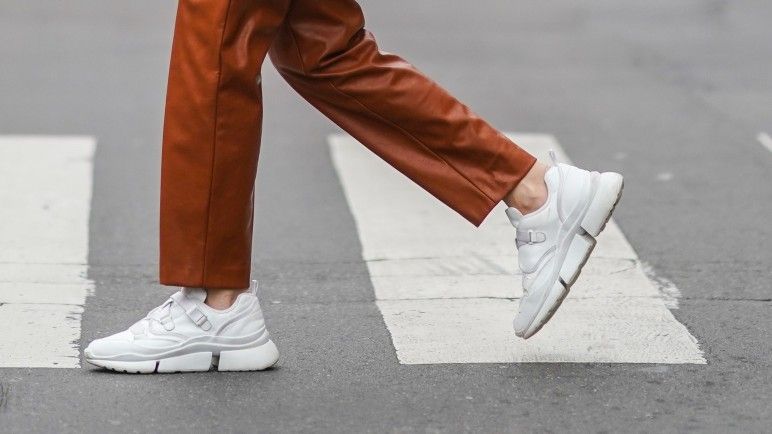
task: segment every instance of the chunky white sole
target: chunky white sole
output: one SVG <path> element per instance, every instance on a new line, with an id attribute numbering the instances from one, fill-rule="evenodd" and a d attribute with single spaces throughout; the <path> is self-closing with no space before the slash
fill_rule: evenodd
<path id="1" fill-rule="evenodd" d="M 560 269 L 559 276 L 552 286 L 536 316 L 527 329 L 518 335 L 526 340 L 534 335 L 549 321 L 560 306 L 580 274 L 583 267 L 589 258 L 596 244 L 596 238 L 605 227 L 621 197 L 623 186 L 623 176 L 617 173 L 607 172 L 598 175 L 598 184 L 590 204 L 582 217 L 575 231 Z"/>
<path id="2" fill-rule="evenodd" d="M 278 350 L 273 341 L 269 340 L 258 347 L 237 350 L 221 351 L 218 356 L 210 352 L 197 352 L 155 360 L 137 361 L 126 361 L 86 358 L 87 362 L 94 365 L 118 372 L 143 374 L 158 373 L 193 372 L 203 372 L 215 369 L 219 371 L 257 371 L 264 370 L 273 366 L 277 363 L 279 356 Z"/>

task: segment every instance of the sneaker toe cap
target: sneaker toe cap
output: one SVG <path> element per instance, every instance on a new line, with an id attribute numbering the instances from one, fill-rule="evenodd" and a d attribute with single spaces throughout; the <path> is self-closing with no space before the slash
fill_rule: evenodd
<path id="1" fill-rule="evenodd" d="M 523 337 L 532 325 L 538 314 L 540 306 L 540 298 L 538 293 L 529 293 L 521 298 L 518 311 L 513 321 L 513 327 L 517 336 Z"/>
<path id="2" fill-rule="evenodd" d="M 533 322 L 533 318 L 525 315 L 519 312 L 515 317 L 513 321 L 513 326 L 515 333 L 518 337 L 523 337 L 526 333 L 532 322 Z"/>
<path id="3" fill-rule="evenodd" d="M 133 345 L 133 334 L 127 330 L 104 338 L 94 340 L 88 345 L 84 351 L 84 356 L 88 359 L 92 359 L 110 357 L 131 352 Z"/>

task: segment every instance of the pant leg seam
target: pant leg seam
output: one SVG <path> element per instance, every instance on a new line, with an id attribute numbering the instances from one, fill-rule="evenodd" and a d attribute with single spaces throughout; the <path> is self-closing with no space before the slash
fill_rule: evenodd
<path id="1" fill-rule="evenodd" d="M 293 28 L 290 22 L 290 16 L 297 2 L 293 2 L 286 16 L 284 25 L 287 25 L 288 32 L 291 38 L 297 54 L 300 68 L 303 75 L 307 75 L 306 69 L 297 39 Z"/>
<path id="2" fill-rule="evenodd" d="M 218 118 L 220 89 L 222 84 L 222 78 L 223 58 L 222 53 L 226 31 L 232 3 L 232 0 L 228 0 L 225 15 L 221 32 L 218 50 L 218 61 L 217 82 L 215 90 L 215 97 L 213 113 L 214 124 L 211 149 L 212 154 L 209 173 L 210 177 L 209 195 L 206 214 L 202 261 L 202 286 L 206 286 L 207 271 L 208 245 L 210 228 L 211 212 L 213 197 L 214 175 L 214 170 L 216 158 L 217 138 L 219 122 Z"/>

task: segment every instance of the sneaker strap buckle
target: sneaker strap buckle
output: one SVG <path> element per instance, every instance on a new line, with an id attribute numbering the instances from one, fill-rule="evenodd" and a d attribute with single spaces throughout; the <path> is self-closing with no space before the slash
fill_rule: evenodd
<path id="1" fill-rule="evenodd" d="M 172 298 L 185 312 L 188 317 L 199 327 L 206 331 L 211 331 L 212 325 L 208 318 L 201 310 L 196 303 L 181 292 L 173 294 Z"/>
<path id="2" fill-rule="evenodd" d="M 517 241 L 524 244 L 535 244 L 545 242 L 547 238 L 545 233 L 543 232 L 531 230 L 518 230 L 516 236 Z"/>

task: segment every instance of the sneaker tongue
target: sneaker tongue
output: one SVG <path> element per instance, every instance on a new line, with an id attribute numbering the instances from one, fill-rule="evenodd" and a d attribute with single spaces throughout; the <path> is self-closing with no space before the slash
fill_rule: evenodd
<path id="1" fill-rule="evenodd" d="M 207 294 L 205 290 L 201 288 L 190 288 L 184 287 L 186 288 L 182 288 L 182 292 L 189 298 L 197 301 L 203 303 L 206 299 Z"/>
<path id="2" fill-rule="evenodd" d="M 509 207 L 505 211 L 512 225 L 516 228 L 524 216 L 520 211 L 513 207 Z"/>
<path id="3" fill-rule="evenodd" d="M 560 178 L 560 170 L 559 166 L 553 166 L 548 169 L 545 175 L 544 181 L 547 185 L 549 190 L 556 190 L 559 188 Z"/>

